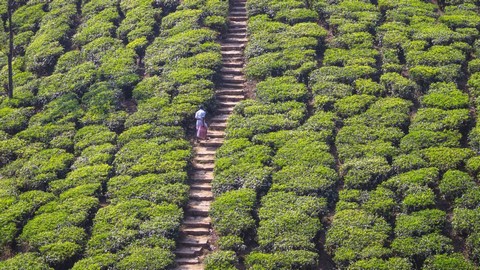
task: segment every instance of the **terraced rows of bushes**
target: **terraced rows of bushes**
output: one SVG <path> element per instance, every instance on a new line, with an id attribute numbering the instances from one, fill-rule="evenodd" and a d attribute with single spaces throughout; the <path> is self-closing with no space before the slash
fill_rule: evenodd
<path id="1" fill-rule="evenodd" d="M 174 265 L 175 240 L 183 215 L 182 207 L 188 198 L 187 172 L 192 147 L 186 138 L 187 118 L 191 117 L 199 104 L 211 104 L 213 100 L 213 78 L 220 65 L 220 47 L 216 40 L 226 26 L 228 2 L 219 0 L 181 1 L 101 1 L 53 0 L 48 2 L 34 1 L 18 1 L 13 17 L 15 34 L 14 83 L 14 100 L 1 97 L 0 114 L 0 235 L 1 269 L 32 268 L 83 269 L 112 268 L 119 269 L 145 268 L 164 269 Z M 6 81 L 6 62 L 2 57 L 2 82 Z"/>
<path id="2" fill-rule="evenodd" d="M 236 107 L 227 127 L 227 140 L 217 153 L 213 187 L 216 198 L 212 206 L 213 225 L 219 235 L 219 251 L 210 255 L 207 261 L 207 269 L 234 269 L 235 264 L 240 263 L 251 269 L 313 269 L 333 264 L 342 269 L 474 269 L 479 263 L 478 213 L 479 133 L 476 117 L 478 83 L 479 19 L 477 2 L 447 1 L 441 4 L 412 0 L 390 1 L 301 1 L 247 1 L 249 42 L 245 52 L 247 60 L 246 75 L 256 83 L 255 99 L 245 101 Z"/>

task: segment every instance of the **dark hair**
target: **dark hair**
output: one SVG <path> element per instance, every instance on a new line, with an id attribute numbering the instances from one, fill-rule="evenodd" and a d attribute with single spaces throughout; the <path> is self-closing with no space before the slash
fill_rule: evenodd
<path id="1" fill-rule="evenodd" d="M 203 105 L 199 105 L 199 109 L 202 109 L 203 111 L 204 107 Z"/>

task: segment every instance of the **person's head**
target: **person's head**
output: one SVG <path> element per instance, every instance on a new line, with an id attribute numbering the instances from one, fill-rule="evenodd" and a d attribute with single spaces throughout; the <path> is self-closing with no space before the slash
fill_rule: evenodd
<path id="1" fill-rule="evenodd" d="M 202 105 L 200 105 L 199 108 L 200 110 L 204 110 L 204 106 Z"/>

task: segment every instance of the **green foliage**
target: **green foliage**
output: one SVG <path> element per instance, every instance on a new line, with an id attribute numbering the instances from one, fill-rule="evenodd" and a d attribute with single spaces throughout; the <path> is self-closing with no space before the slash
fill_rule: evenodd
<path id="1" fill-rule="evenodd" d="M 347 268 L 350 270 L 405 270 L 412 269 L 413 267 L 412 263 L 406 258 L 393 257 L 386 260 L 384 260 L 377 258 L 368 259 L 364 260 L 360 260 L 354 263 Z"/>
<path id="2" fill-rule="evenodd" d="M 50 189 L 56 193 L 60 193 L 70 188 L 77 187 L 81 185 L 88 184 L 105 184 L 111 171 L 111 166 L 106 164 L 98 164 L 100 165 L 86 166 L 82 167 L 68 173 L 66 179 L 63 179 L 50 182 Z"/>
<path id="3" fill-rule="evenodd" d="M 416 236 L 421 236 L 429 233 L 438 232 L 442 231 L 446 222 L 446 213 L 443 211 L 435 209 L 430 209 L 414 212 L 409 215 L 405 214 L 401 214 L 397 217 L 396 221 L 395 234 L 397 237 Z"/>
<path id="4" fill-rule="evenodd" d="M 399 255 L 412 258 L 413 257 L 420 258 L 424 259 L 430 256 L 437 254 L 447 253 L 453 251 L 452 241 L 448 237 L 441 235 L 437 233 L 432 233 L 419 237 L 399 237 L 393 240 L 392 245 L 392 250 L 399 254 Z"/>
<path id="5" fill-rule="evenodd" d="M 277 192 L 271 192 L 264 196 L 261 202 L 262 206 L 259 210 L 260 225 L 258 229 L 258 242 L 263 250 L 270 251 L 281 251 L 296 250 L 300 249 L 313 251 L 316 245 L 312 242 L 317 232 L 322 228 L 318 215 L 326 210 L 326 200 L 319 198 L 304 196 L 298 196 L 293 193 Z"/>
<path id="6" fill-rule="evenodd" d="M 342 117 L 348 117 L 352 116 L 357 115 L 367 110 L 370 105 L 377 99 L 373 96 L 367 95 L 351 95 L 353 96 L 346 97 L 339 100 L 335 103 L 335 111 Z"/>
<path id="7" fill-rule="evenodd" d="M 446 198 L 456 198 L 460 197 L 468 190 L 474 187 L 475 183 L 467 173 L 461 171 L 455 170 L 449 170 L 444 174 L 442 179 L 439 184 L 439 188 L 442 195 Z"/>
<path id="8" fill-rule="evenodd" d="M 220 250 L 207 255 L 204 262 L 206 270 L 232 270 L 237 269 L 235 266 L 238 261 L 236 254 L 232 251 L 222 251 Z"/>
<path id="9" fill-rule="evenodd" d="M 470 270 L 474 270 L 475 266 L 466 259 L 465 259 L 463 255 L 459 253 L 455 253 L 451 254 L 440 254 L 427 258 L 422 269 L 429 270 L 440 270 L 455 269 Z"/>
<path id="10" fill-rule="evenodd" d="M 88 242 L 86 253 L 90 256 L 103 254 L 106 252 L 116 252 L 120 251 L 135 240 L 146 240 L 150 237 L 152 241 L 155 238 L 163 239 L 173 237 L 177 231 L 183 216 L 181 209 L 174 205 L 168 204 L 157 205 L 143 200 L 133 199 L 100 209 L 95 216 L 92 236 Z M 130 260 L 135 261 L 135 257 L 124 262 L 126 266 L 129 265 Z M 158 243 L 164 243 L 163 245 L 169 243 L 162 240 Z M 164 258 L 163 255 L 158 258 Z M 161 254 L 165 254 L 162 250 Z"/>
<path id="11" fill-rule="evenodd" d="M 415 91 L 419 88 L 416 83 L 404 77 L 397 73 L 392 72 L 383 74 L 380 78 L 380 82 L 385 88 L 390 95 L 395 96 L 406 98 L 411 98 Z"/>
<path id="12" fill-rule="evenodd" d="M 380 257 L 389 253 L 388 249 L 384 248 L 385 243 L 391 230 L 390 226 L 384 219 L 368 213 L 362 210 L 344 210 L 336 213 L 331 227 L 327 234 L 326 242 L 325 244 L 327 252 L 334 255 L 334 261 L 339 265 L 346 265 L 354 262 L 358 260 L 373 257 Z"/>
<path id="13" fill-rule="evenodd" d="M 4 270 L 11 269 L 26 269 L 45 270 L 49 270 L 53 269 L 47 264 L 45 260 L 36 253 L 29 252 L 27 253 L 20 253 L 14 257 L 4 261 L 0 261 L 0 269 Z"/>
<path id="14" fill-rule="evenodd" d="M 270 253 L 253 252 L 248 255 L 246 259 L 246 265 L 252 269 L 261 269 L 274 270 L 279 269 L 283 270 L 294 269 L 303 269 L 301 270 L 311 269 L 316 266 L 319 259 L 317 253 L 315 252 L 303 250 L 288 250 L 290 251 L 285 251 Z"/>
<path id="15" fill-rule="evenodd" d="M 454 109 L 467 108 L 469 104 L 469 98 L 467 94 L 463 93 L 457 89 L 454 83 L 433 83 L 430 87 L 428 94 L 424 96 L 421 101 L 423 106 L 428 107 L 440 108 L 445 110 Z"/>
<path id="16" fill-rule="evenodd" d="M 444 131 L 435 131 L 425 130 L 417 129 L 419 130 L 414 130 L 401 139 L 400 148 L 406 153 L 408 153 L 426 148 L 437 146 L 450 147 L 460 147 L 460 140 L 462 136 L 458 131 L 452 131 L 448 130 Z"/>
<path id="17" fill-rule="evenodd" d="M 459 130 L 467 124 L 469 120 L 469 113 L 467 109 L 444 110 L 435 108 L 420 108 L 414 117 L 410 126 L 410 131 L 417 130 L 429 130 L 433 131 L 454 130 Z"/>
<path id="18" fill-rule="evenodd" d="M 174 263 L 174 254 L 170 251 L 160 247 L 152 247 L 154 248 L 139 246 L 128 247 L 128 255 L 123 258 L 119 261 L 117 265 L 118 269 L 124 270 L 137 268 L 142 269 L 169 269 Z"/>
<path id="19" fill-rule="evenodd" d="M 344 174 L 344 183 L 346 187 L 351 188 L 366 188 L 374 186 L 382 181 L 386 179 L 390 172 L 391 168 L 386 159 L 379 157 L 372 157 L 370 158 L 353 159 L 345 162 L 341 167 L 341 173 Z"/>
<path id="20" fill-rule="evenodd" d="M 183 169 L 187 166 L 186 161 L 191 157 L 191 152 L 187 141 L 183 140 L 174 140 L 167 142 L 163 142 L 161 137 L 158 140 L 154 139 L 141 139 L 133 140 L 126 144 L 117 152 L 114 163 L 116 173 L 120 175 L 122 174 L 135 175 L 153 173 L 169 172 L 173 170 Z"/>
<path id="21" fill-rule="evenodd" d="M 29 116 L 33 115 L 33 108 L 29 107 L 25 108 L 18 108 L 4 107 L 0 109 L 0 130 L 9 133 L 14 133 L 18 132 L 26 127 L 28 120 Z"/>
<path id="22" fill-rule="evenodd" d="M 252 215 L 256 202 L 256 194 L 254 190 L 248 189 L 240 189 L 238 190 L 228 191 L 217 197 L 211 206 L 210 214 L 212 218 L 213 225 L 215 229 L 221 236 L 234 235 L 244 236 L 247 232 L 255 227 L 255 221 Z"/>
<path id="23" fill-rule="evenodd" d="M 474 154 L 472 150 L 465 148 L 459 148 L 437 147 L 433 147 L 425 149 L 422 153 L 429 165 L 436 167 L 444 171 L 451 169 L 455 169 L 460 167 L 460 165 L 464 164 L 468 158 L 472 157 Z"/>
<path id="24" fill-rule="evenodd" d="M 175 172 L 176 173 L 156 174 L 148 174 L 133 178 L 129 176 L 121 176 L 115 177 L 109 180 L 107 185 L 108 193 L 108 197 L 115 203 L 125 201 L 132 199 L 141 199 L 153 202 L 158 204 L 164 202 L 180 205 L 183 205 L 188 199 L 188 186 L 184 184 L 185 181 L 184 174 Z"/>
<path id="25" fill-rule="evenodd" d="M 272 78 L 267 78 L 266 80 L 259 83 L 257 85 L 256 95 L 259 100 L 265 102 L 282 102 L 286 101 L 293 100 L 301 101 L 306 98 L 307 93 L 307 89 L 305 85 L 297 82 L 297 80 L 293 77 L 287 76 L 282 77 Z"/>

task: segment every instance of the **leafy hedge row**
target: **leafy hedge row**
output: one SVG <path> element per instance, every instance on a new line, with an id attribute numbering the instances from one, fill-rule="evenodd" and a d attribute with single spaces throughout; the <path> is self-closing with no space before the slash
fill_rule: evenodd
<path id="1" fill-rule="evenodd" d="M 338 132 L 336 144 L 341 162 L 344 156 L 367 155 L 370 163 L 359 163 L 356 159 L 351 165 L 348 159 L 341 165 L 345 188 L 340 194 L 332 227 L 327 233 L 326 248 L 333 252 L 334 259 L 339 266 L 355 269 L 391 268 L 400 269 L 445 267 L 449 265 L 465 269 L 473 269 L 473 265 L 460 254 L 453 254 L 452 241 L 448 236 L 446 212 L 435 208 L 444 199 L 451 200 L 453 196 L 460 196 L 476 185 L 467 173 L 460 170 L 473 154 L 471 150 L 462 147 L 462 131 L 468 128 L 470 118 L 468 110 L 469 96 L 458 89 L 454 81 L 464 76 L 462 68 L 466 63 L 466 54 L 470 51 L 476 31 L 471 31 L 459 25 L 447 24 L 443 17 L 437 18 L 437 5 L 417 1 L 379 1 L 378 7 L 385 13 L 385 23 L 376 28 L 380 38 L 383 75 L 379 77 L 380 87 L 372 87 L 374 95 L 380 93 L 420 102 L 420 108 L 412 113 L 411 120 L 408 115 L 412 102 L 396 98 L 387 98 L 404 104 L 402 114 L 396 116 L 393 106 L 384 112 L 371 115 L 370 111 L 376 105 L 369 105 L 379 99 L 364 94 L 361 89 L 353 88 L 357 95 L 341 99 L 333 105 L 338 114 L 348 117 L 344 122 L 345 126 Z M 349 126 L 363 118 L 375 128 L 365 132 L 360 132 L 361 128 Z M 393 124 L 386 130 L 378 129 L 383 123 Z M 354 147 L 351 142 L 361 142 L 360 146 Z M 446 15 L 455 9 L 446 7 Z M 355 186 L 360 179 L 369 179 Z M 357 116 L 359 111 L 369 116 Z M 347 142 L 346 148 L 341 145 L 343 141 Z M 371 146 L 369 140 L 377 141 Z M 465 20 L 476 20 L 472 17 Z"/>
<path id="2" fill-rule="evenodd" d="M 126 46 L 116 36 L 116 32 L 127 31 L 130 15 L 122 21 L 111 19 L 120 17 L 118 10 L 125 12 L 136 9 L 147 9 L 158 15 L 177 6 L 174 2 L 144 1 L 140 3 L 120 2 L 90 1 L 82 4 L 83 22 L 74 39 L 83 40 L 79 49 L 65 53 L 59 58 L 52 75 L 36 79 L 33 75 L 23 76 L 30 81 L 26 92 L 33 91 L 25 98 L 20 90 L 16 92 L 16 100 L 4 100 L 2 119 L 13 125 L 2 133 L 2 176 L 12 177 L 11 184 L 2 194 L 10 207 L 5 211 L 5 239 L 2 238 L 2 249 L 7 247 L 15 239 L 26 252 L 2 263 L 1 267 L 14 268 L 23 260 L 46 267 L 69 266 L 86 254 L 73 268 L 110 266 L 125 269 L 142 265 L 146 267 L 165 268 L 173 264 L 174 239 L 182 218 L 181 206 L 187 199 L 186 168 L 191 146 L 184 139 L 183 121 L 170 121 L 163 125 L 155 123 L 136 124 L 137 120 L 145 121 L 136 114 L 129 115 L 119 107 L 125 93 L 139 81 L 136 60 L 143 55 L 136 39 Z M 157 111 L 166 110 L 171 97 L 165 97 L 156 101 Z M 155 30 L 139 31 L 135 37 L 146 42 Z M 107 33 L 100 28 L 88 29 L 88 25 L 114 23 Z M 32 188 L 51 192 L 38 194 L 38 202 L 30 198 L 36 191 L 23 192 Z M 110 205 L 100 209 L 99 201 L 105 194 Z M 28 105 L 45 105 L 37 115 Z M 94 219 L 92 237 L 88 240 L 87 229 Z M 145 15 L 148 24 L 153 27 L 155 23 Z M 118 136 L 115 132 L 125 128 L 129 129 Z M 145 82 L 142 89 L 153 91 Z M 35 216 L 21 228 L 36 210 Z M 15 117 L 21 117 L 20 125 Z"/>
<path id="3" fill-rule="evenodd" d="M 229 119 L 226 131 L 227 141 L 217 150 L 214 174 L 213 191 L 216 198 L 212 205 L 211 213 L 213 225 L 220 237 L 219 242 L 220 250 L 206 258 L 207 269 L 230 269 L 239 259 L 232 251 L 242 253 L 248 245 L 259 246 L 244 258 L 248 269 L 308 269 L 315 266 L 318 260 L 315 243 L 318 231 L 322 228 L 320 217 L 325 211 L 328 197 L 337 180 L 334 164 L 327 141 L 333 139 L 334 115 L 320 112 L 307 120 L 307 104 L 310 94 L 304 82 L 316 64 L 317 50 L 321 49 L 327 32 L 317 24 L 318 14 L 310 8 L 308 2 L 298 1 L 247 1 L 249 19 L 247 28 L 249 39 L 245 52 L 247 63 L 245 70 L 247 77 L 258 81 L 255 91 L 256 99 L 243 101 L 237 106 Z"/>
<path id="4" fill-rule="evenodd" d="M 186 122 L 198 105 L 212 99 L 213 91 L 212 75 L 219 67 L 220 56 L 219 47 L 215 42 L 217 33 L 200 24 L 185 28 L 180 33 L 175 30 L 180 24 L 170 22 L 172 18 L 176 18 L 189 11 L 207 14 L 207 12 L 182 3 L 172 12 L 163 17 L 158 36 L 146 49 L 145 62 L 148 72 L 151 76 L 144 79 L 133 90 L 133 96 L 138 103 L 138 110 L 126 118 L 124 131 L 118 137 L 119 150 L 113 162 L 115 177 L 111 178 L 106 185 L 107 197 L 112 205 L 100 210 L 95 217 L 92 236 L 88 243 L 85 258 L 75 264 L 74 269 L 82 269 L 88 266 L 128 269 L 142 267 L 164 269 L 171 267 L 174 263 L 175 240 L 183 215 L 181 207 L 188 199 L 188 189 L 186 172 L 191 153 L 191 145 L 184 139 Z M 218 14 L 226 16 L 228 5 L 221 1 L 208 1 L 210 5 L 216 4 Z M 124 217 L 126 223 L 119 227 L 117 221 L 110 217 Z M 178 50 L 178 44 L 184 44 L 183 53 Z M 120 7 L 124 9 L 132 8 L 126 4 Z M 198 7 L 202 7 L 204 1 L 198 1 Z M 156 62 L 162 55 L 168 57 Z M 170 59 L 172 52 L 179 53 Z M 212 62 L 212 57 L 218 59 Z M 118 31 L 122 31 L 122 24 Z M 133 12 L 133 8 L 127 15 Z"/>

